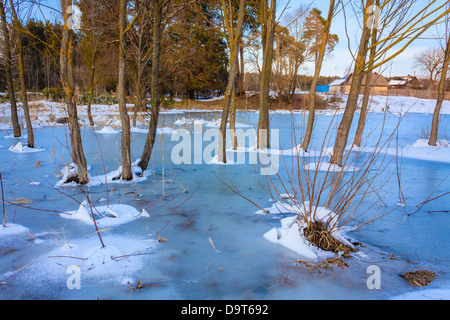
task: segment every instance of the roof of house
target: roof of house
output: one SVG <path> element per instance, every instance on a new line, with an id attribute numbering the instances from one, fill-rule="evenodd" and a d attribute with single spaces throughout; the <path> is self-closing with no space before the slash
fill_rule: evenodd
<path id="1" fill-rule="evenodd" d="M 371 82 L 371 86 L 380 87 L 388 87 L 389 85 L 389 84 L 385 77 L 377 73 L 373 73 L 372 75 Z M 367 76 L 366 75 L 363 77 L 362 84 L 365 85 Z M 352 82 L 352 78 L 350 78 L 348 82 L 349 86 Z"/>
<path id="2" fill-rule="evenodd" d="M 390 86 L 404 86 L 410 84 L 414 80 L 418 81 L 416 77 L 414 76 L 408 76 L 410 75 L 403 77 L 396 77 L 392 79 L 389 83 Z"/>
<path id="3" fill-rule="evenodd" d="M 390 87 L 391 86 L 402 86 L 407 84 L 409 82 L 405 79 L 394 79 L 389 82 Z"/>
<path id="4" fill-rule="evenodd" d="M 347 76 L 342 77 L 344 78 L 338 79 L 334 81 L 330 84 L 328 85 L 331 86 L 339 86 L 345 83 L 347 79 L 350 75 L 345 75 Z"/>

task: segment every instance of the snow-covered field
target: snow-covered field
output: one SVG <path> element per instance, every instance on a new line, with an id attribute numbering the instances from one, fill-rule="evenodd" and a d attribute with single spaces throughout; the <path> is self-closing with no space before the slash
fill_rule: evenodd
<path id="1" fill-rule="evenodd" d="M 271 127 L 279 130 L 280 144 L 269 150 L 258 150 L 252 145 L 239 146 L 237 153 L 227 148 L 230 165 L 222 165 L 214 156 L 212 163 L 175 165 L 171 160 L 171 152 L 178 141 L 171 141 L 171 134 L 180 128 L 191 132 L 216 128 L 220 125 L 220 114 L 202 110 L 168 110 L 163 113 L 149 170 L 142 175 L 137 165 L 146 138 L 148 119 L 140 118 L 132 132 L 132 150 L 135 178 L 132 182 L 117 181 L 121 168 L 120 142 L 121 130 L 117 106 L 93 106 L 95 128 L 89 126 L 84 105 L 79 108 L 83 141 L 91 183 L 84 187 L 63 183 L 76 172 L 76 166 L 71 165 L 67 126 L 61 123 L 66 114 L 62 104 L 45 101 L 37 103 L 32 116 L 37 150 L 26 149 L 26 138 L 13 139 L 7 104 L 0 104 L 0 135 L 6 137 L 0 143 L 3 148 L 0 158 L 5 205 L 6 228 L 0 225 L 0 299 L 7 299 L 296 299 L 450 299 L 449 195 L 443 196 L 450 188 L 450 119 L 450 101 L 445 101 L 442 111 L 440 137 L 438 147 L 428 147 L 425 137 L 431 125 L 434 101 L 401 97 L 373 97 L 362 147 L 347 149 L 355 160 L 348 174 L 363 167 L 368 156 L 380 150 L 384 167 L 375 180 L 368 197 L 359 209 L 363 213 L 360 223 L 378 216 L 382 218 L 361 227 L 334 231 L 333 236 L 350 245 L 359 242 L 365 245 L 345 261 L 350 265 L 346 269 L 315 270 L 295 262 L 301 260 L 313 262 L 340 255 L 322 251 L 310 245 L 300 231 L 305 226 L 296 217 L 302 216 L 302 203 L 286 205 L 290 198 L 283 195 L 284 204 L 266 192 L 267 178 L 260 175 L 257 166 L 236 161 L 237 157 L 263 153 L 282 157 L 279 173 L 268 180 L 290 194 L 289 177 L 296 177 L 295 171 L 315 173 L 317 169 L 317 157 L 323 157 L 321 165 L 325 171 L 332 171 L 326 161 L 332 151 L 334 132 L 345 104 L 345 99 L 337 109 L 319 112 L 310 151 L 306 153 L 298 147 L 308 114 L 304 112 L 275 111 L 271 113 Z M 434 271 L 438 276 L 426 289 L 413 287 L 398 275 L 404 272 L 423 269 Z M 259 118 L 256 112 L 240 112 L 237 116 L 237 129 L 245 131 L 255 127 Z M 381 289 L 369 289 L 370 267 L 374 265 L 381 269 Z M 336 214 L 319 206 L 316 219 L 335 219 Z M 243 197 L 239 196 L 222 182 L 235 187 Z M 380 139 L 390 142 L 382 146 L 376 142 Z M 202 152 L 211 142 L 205 139 Z M 398 134 L 390 136 L 399 124 Z M 133 291 L 141 283 L 145 288 Z M 303 159 L 300 168 L 296 159 Z"/>

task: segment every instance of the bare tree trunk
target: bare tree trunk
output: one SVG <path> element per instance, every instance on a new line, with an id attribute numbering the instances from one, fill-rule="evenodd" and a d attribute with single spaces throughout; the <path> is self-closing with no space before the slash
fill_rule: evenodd
<path id="1" fill-rule="evenodd" d="M 238 90 L 238 96 L 245 96 L 245 82 L 244 84 L 245 78 L 245 69 L 244 50 L 244 44 L 241 40 L 240 49 L 240 74 Z"/>
<path id="2" fill-rule="evenodd" d="M 339 166 L 343 166 L 343 156 L 348 138 L 349 133 L 357 106 L 358 100 L 362 85 L 362 83 L 366 68 L 366 57 L 368 49 L 368 44 L 370 39 L 371 31 L 368 26 L 368 12 L 366 12 L 366 8 L 368 8 L 374 4 L 374 0 L 368 0 L 365 8 L 364 9 L 364 24 L 360 42 L 358 54 L 355 62 L 355 66 L 352 78 L 352 82 L 346 107 L 339 126 L 334 146 L 333 153 L 330 162 Z"/>
<path id="3" fill-rule="evenodd" d="M 134 105 L 133 111 L 132 124 L 133 127 L 136 127 L 137 123 L 137 115 L 140 110 L 141 112 L 141 102 L 139 85 L 137 85 L 136 88 L 137 93 L 136 94 L 136 101 Z"/>
<path id="4" fill-rule="evenodd" d="M 234 89 L 233 88 L 231 100 L 230 120 L 230 134 L 232 145 L 232 150 L 237 150 L 238 144 L 236 132 L 236 90 Z"/>
<path id="5" fill-rule="evenodd" d="M 131 169 L 131 156 L 130 121 L 126 105 L 126 39 L 127 17 L 127 6 L 128 0 L 120 0 L 119 3 L 119 66 L 118 93 L 119 109 L 122 128 L 121 148 L 122 156 L 122 170 L 121 179 L 127 181 L 131 181 L 133 177 Z"/>
<path id="6" fill-rule="evenodd" d="M 324 33 L 321 40 L 321 43 L 319 52 L 315 67 L 315 71 L 310 90 L 309 97 L 309 113 L 307 126 L 305 136 L 301 148 L 306 152 L 308 149 L 311 140 L 315 119 L 315 109 L 316 99 L 317 85 L 321 71 L 322 66 L 325 54 L 331 26 L 334 13 L 335 9 L 335 0 L 330 0 L 328 16 L 325 26 Z"/>
<path id="7" fill-rule="evenodd" d="M 78 171 L 78 184 L 86 184 L 89 182 L 89 178 L 85 156 L 83 149 L 81 135 L 78 120 L 76 103 L 76 99 L 74 93 L 75 80 L 73 71 L 74 67 L 74 55 L 73 57 L 74 49 L 73 44 L 74 40 L 73 35 L 73 30 L 68 29 L 67 20 L 67 10 L 68 6 L 72 5 L 72 1 L 60 0 L 64 21 L 64 25 L 63 34 L 61 42 L 60 63 L 60 71 L 61 81 L 65 92 L 68 115 L 69 121 L 71 144 L 73 162 L 77 165 Z"/>
<path id="8" fill-rule="evenodd" d="M 10 42 L 9 31 L 7 25 L 6 15 L 3 0 L 0 0 L 0 11 L 2 28 L 4 53 L 6 80 L 10 102 L 11 108 L 11 120 L 13 128 L 14 136 L 17 138 L 22 136 L 20 125 L 18 120 L 17 107 L 13 83 L 12 68 L 12 56 Z"/>
<path id="9" fill-rule="evenodd" d="M 25 77 L 24 62 L 23 57 L 22 38 L 22 34 L 23 30 L 21 22 L 19 20 L 12 0 L 10 0 L 11 11 L 13 19 L 13 24 L 15 27 L 15 31 L 17 47 L 18 60 L 19 76 L 21 91 L 21 99 L 23 106 L 25 120 L 27 128 L 27 133 L 28 137 L 27 140 L 27 144 L 29 148 L 34 148 L 35 146 L 34 134 L 31 120 L 29 110 L 26 84 Z"/>
<path id="10" fill-rule="evenodd" d="M 360 116 L 358 123 L 357 130 L 353 144 L 356 146 L 361 147 L 362 138 L 366 121 L 369 101 L 371 93 L 371 85 L 373 76 L 372 75 L 372 69 L 374 62 L 377 47 L 376 47 L 378 31 L 374 28 L 372 35 L 371 46 L 372 46 L 370 50 L 368 67 L 369 71 L 366 74 L 366 80 L 364 93 Z M 379 0 L 377 0 L 377 4 L 379 7 Z"/>
<path id="11" fill-rule="evenodd" d="M 436 146 L 438 137 L 439 121 L 440 113 L 443 101 L 445 97 L 445 86 L 447 77 L 446 76 L 449 68 L 450 54 L 450 35 L 448 40 L 447 38 L 447 47 L 446 47 L 444 63 L 440 81 L 438 89 L 438 97 L 433 117 L 432 126 L 429 143 L 430 146 Z"/>
<path id="12" fill-rule="evenodd" d="M 162 31 L 162 19 L 163 1 L 159 0 L 155 0 L 153 3 L 153 41 L 152 64 L 151 91 L 151 117 L 149 129 L 147 136 L 146 141 L 142 155 L 140 159 L 139 166 L 143 171 L 147 170 L 155 142 L 159 118 L 161 99 L 160 84 L 160 80 L 159 76 L 160 70 L 161 43 Z"/>
<path id="13" fill-rule="evenodd" d="M 91 70 L 90 86 L 89 93 L 89 98 L 87 108 L 88 119 L 91 127 L 93 127 L 95 124 L 92 115 L 92 109 L 91 111 L 93 97 L 94 91 L 95 72 L 96 70 L 96 54 L 94 54 L 92 67 Z"/>
<path id="14" fill-rule="evenodd" d="M 261 11 L 262 15 L 261 20 L 262 28 L 263 58 L 263 64 L 261 69 L 260 90 L 260 110 L 258 126 L 258 148 L 261 149 L 269 148 L 270 135 L 269 128 L 270 130 L 269 115 L 270 93 L 270 83 L 272 72 L 272 66 L 274 51 L 273 45 L 275 24 L 276 6 L 276 0 L 271 0 L 271 5 L 269 9 L 267 0 L 261 0 Z"/>
<path id="15" fill-rule="evenodd" d="M 361 147 L 361 142 L 367 116 L 367 112 L 369 100 L 370 100 L 371 92 L 371 84 L 373 76 L 372 75 L 372 71 L 368 71 L 366 75 L 365 87 L 363 95 L 363 100 L 358 123 L 357 130 L 353 144 L 358 147 Z"/>
<path id="16" fill-rule="evenodd" d="M 227 8 L 225 1 L 222 1 L 222 7 L 227 24 L 228 33 L 230 38 L 229 42 L 230 50 L 230 69 L 228 83 L 224 100 L 224 105 L 221 119 L 219 143 L 218 153 L 219 161 L 225 163 L 227 162 L 226 155 L 226 132 L 228 119 L 233 98 L 233 93 L 236 89 L 235 87 L 238 65 L 238 58 L 241 39 L 242 35 L 245 12 L 246 0 L 240 0 L 238 19 L 238 23 L 235 31 L 232 25 L 232 17 Z"/>

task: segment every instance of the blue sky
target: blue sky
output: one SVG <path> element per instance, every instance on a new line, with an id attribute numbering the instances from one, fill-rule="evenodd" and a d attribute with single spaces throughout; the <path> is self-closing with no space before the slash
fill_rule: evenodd
<path id="1" fill-rule="evenodd" d="M 322 74 L 326 76 L 343 76 L 348 73 L 352 64 L 352 58 L 349 49 L 349 45 L 353 52 L 357 49 L 357 45 L 360 35 L 360 27 L 358 21 L 360 17 L 355 15 L 354 10 L 348 9 L 346 12 L 348 38 L 346 34 L 345 22 L 343 14 L 339 13 L 335 18 L 332 24 L 331 32 L 338 35 L 340 40 L 332 54 L 326 58 L 322 70 Z M 439 46 L 438 40 L 429 40 L 439 34 L 438 27 L 431 27 L 427 33 L 422 36 L 423 39 L 419 39 L 414 42 L 402 53 L 390 63 L 384 66 L 382 70 L 377 70 L 386 76 L 398 76 L 411 74 L 421 75 L 420 70 L 414 69 L 414 55 L 428 48 Z M 287 14 L 302 5 L 305 6 L 317 7 L 323 12 L 322 16 L 326 17 L 330 0 L 278 0 L 278 4 L 277 9 L 279 14 L 283 13 Z M 41 8 L 47 19 L 54 19 L 57 12 L 46 7 L 42 6 Z M 59 0 L 40 0 L 45 5 L 60 10 Z M 313 66 L 307 63 L 300 72 L 304 74 L 312 75 Z M 423 2 L 419 0 L 416 6 L 420 6 Z M 351 0 L 355 3 L 361 2 L 358 0 Z M 281 22 L 284 17 L 280 17 Z M 39 12 L 35 13 L 40 16 Z"/>

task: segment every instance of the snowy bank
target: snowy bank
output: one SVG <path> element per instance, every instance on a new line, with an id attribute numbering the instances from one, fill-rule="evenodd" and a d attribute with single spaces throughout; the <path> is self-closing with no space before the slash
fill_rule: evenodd
<path id="1" fill-rule="evenodd" d="M 311 205 L 307 202 L 303 205 L 294 201 L 290 204 L 279 201 L 270 207 L 256 212 L 258 214 L 285 214 L 293 216 L 285 218 L 280 221 L 282 227 L 273 228 L 264 234 L 264 238 L 273 243 L 278 244 L 289 249 L 299 255 L 301 259 L 310 262 L 315 262 L 336 256 L 336 253 L 325 251 L 309 243 L 304 235 L 304 231 L 307 225 L 303 217 L 314 218 L 314 221 L 326 223 L 330 225 L 337 225 L 336 214 L 325 208 L 321 207 L 315 207 L 310 210 L 305 210 Z M 353 245 L 346 239 L 341 230 L 336 228 L 330 231 L 331 236 L 343 244 L 353 248 Z M 307 211 L 314 211 L 314 217 L 310 216 Z"/>

